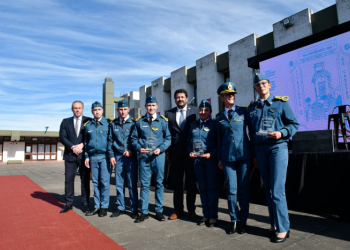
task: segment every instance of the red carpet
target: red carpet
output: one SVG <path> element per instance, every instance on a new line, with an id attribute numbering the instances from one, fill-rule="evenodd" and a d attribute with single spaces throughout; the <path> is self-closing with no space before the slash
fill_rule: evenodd
<path id="1" fill-rule="evenodd" d="M 31 180 L 25 176 L 0 176 L 0 250 L 15 249 L 86 249 L 124 249 L 73 211 L 63 214 L 58 213 L 63 208 L 63 204 L 53 196 L 41 188 Z"/>

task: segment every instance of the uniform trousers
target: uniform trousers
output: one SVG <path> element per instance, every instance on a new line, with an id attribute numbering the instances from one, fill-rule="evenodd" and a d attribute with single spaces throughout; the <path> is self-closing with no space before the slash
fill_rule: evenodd
<path id="1" fill-rule="evenodd" d="M 250 176 L 252 169 L 252 159 L 246 160 L 240 160 L 231 162 L 223 161 L 222 162 L 226 185 L 226 190 L 229 213 L 231 218 L 231 222 L 236 222 L 238 219 L 242 222 L 246 222 L 249 214 L 249 200 L 250 186 L 249 182 Z M 238 198 L 240 209 L 237 204 L 237 188 L 239 196 Z"/>
<path id="2" fill-rule="evenodd" d="M 217 164 L 217 158 L 207 159 L 198 157 L 193 160 L 194 169 L 196 176 L 200 191 L 200 196 L 202 205 L 203 213 L 203 217 L 206 218 L 217 220 L 218 216 L 219 184 L 219 176 Z"/>
<path id="3" fill-rule="evenodd" d="M 65 197 L 66 205 L 72 205 L 74 200 L 74 182 L 77 170 L 78 166 L 79 168 L 80 177 L 81 183 L 81 201 L 82 205 L 87 206 L 89 205 L 90 189 L 90 169 L 85 166 L 82 156 L 78 156 L 80 157 L 77 157 L 76 161 L 65 161 Z"/>
<path id="4" fill-rule="evenodd" d="M 288 151 L 287 142 L 275 144 L 266 144 L 254 145 L 258 164 L 265 188 L 265 192 L 267 200 L 271 227 L 276 227 L 278 232 L 285 232 L 289 230 L 289 223 L 288 210 L 285 192 L 285 185 L 287 172 L 288 160 Z"/>
<path id="5" fill-rule="evenodd" d="M 115 174 L 116 187 L 117 197 L 116 196 L 117 204 L 117 208 L 122 211 L 125 211 L 125 187 L 124 183 L 126 181 L 129 192 L 130 204 L 130 211 L 137 211 L 138 207 L 138 191 L 137 187 L 138 177 L 138 165 L 136 156 L 126 157 L 120 154 L 116 154 L 115 157 L 116 161 Z"/>
<path id="6" fill-rule="evenodd" d="M 92 174 L 92 180 L 94 187 L 94 196 L 95 208 L 98 209 L 102 208 L 107 209 L 109 205 L 110 189 L 110 176 L 111 172 L 110 169 L 110 165 L 105 154 L 96 154 L 90 156 L 90 166 Z"/>
<path id="7" fill-rule="evenodd" d="M 151 153 L 143 154 L 139 154 L 139 171 L 141 186 L 140 196 L 141 210 L 142 214 L 148 214 L 149 198 L 149 193 L 150 179 L 153 171 L 153 175 L 155 186 L 155 212 L 163 212 L 163 207 L 164 185 L 163 186 L 164 174 L 165 154 L 164 152 L 157 156 Z"/>

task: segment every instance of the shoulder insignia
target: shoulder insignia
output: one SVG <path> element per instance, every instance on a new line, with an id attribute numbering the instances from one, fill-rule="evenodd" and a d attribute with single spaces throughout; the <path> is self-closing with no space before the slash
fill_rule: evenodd
<path id="1" fill-rule="evenodd" d="M 214 116 L 216 116 L 224 111 L 224 109 L 222 110 L 218 113 Z"/>
<path id="2" fill-rule="evenodd" d="M 168 118 L 164 117 L 166 116 L 161 115 L 161 116 L 164 120 L 168 122 Z"/>
<path id="3" fill-rule="evenodd" d="M 200 121 L 198 120 L 200 119 L 196 120 L 189 125 L 191 125 L 197 122 L 198 121 Z"/>
<path id="4" fill-rule="evenodd" d="M 111 118 L 107 118 L 107 119 L 110 124 L 112 121 L 115 121 L 110 119 Z"/>
<path id="5" fill-rule="evenodd" d="M 144 116 L 141 116 L 136 119 L 133 118 L 133 119 L 135 122 L 142 118 Z"/>
<path id="6" fill-rule="evenodd" d="M 110 123 L 114 122 L 117 118 L 116 118 L 112 120 L 108 119 L 110 120 Z"/>
<path id="7" fill-rule="evenodd" d="M 132 119 L 133 121 L 137 121 L 137 119 L 133 118 Z"/>
<path id="8" fill-rule="evenodd" d="M 248 106 L 247 106 L 246 110 L 248 110 L 248 109 L 253 102 L 252 100 Z"/>
<path id="9" fill-rule="evenodd" d="M 84 123 L 84 127 L 85 126 L 91 121 L 88 121 Z"/>
<path id="10" fill-rule="evenodd" d="M 280 96 L 275 96 L 275 99 L 281 100 L 285 102 L 289 100 L 289 97 L 287 96 L 282 96 L 284 97 Z"/>

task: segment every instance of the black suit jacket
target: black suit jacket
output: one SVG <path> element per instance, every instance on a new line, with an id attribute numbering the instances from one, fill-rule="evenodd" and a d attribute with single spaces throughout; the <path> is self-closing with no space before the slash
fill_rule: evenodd
<path id="1" fill-rule="evenodd" d="M 60 137 L 60 141 L 65 147 L 63 158 L 64 160 L 69 161 L 76 161 L 78 157 L 81 158 L 84 154 L 84 152 L 78 156 L 72 152 L 71 147 L 73 146 L 84 142 L 84 123 L 92 119 L 84 116 L 82 118 L 82 123 L 80 127 L 80 131 L 78 137 L 76 135 L 74 127 L 73 117 L 68 118 L 64 119 L 63 120 L 60 126 L 59 137 Z"/>
<path id="2" fill-rule="evenodd" d="M 189 132 L 190 126 L 190 124 L 197 120 L 198 114 L 198 108 L 193 106 L 187 105 L 186 114 L 186 119 L 184 127 L 184 129 L 182 132 L 176 121 L 176 117 L 177 107 L 174 108 L 168 111 L 166 111 L 165 116 L 169 119 L 168 124 L 169 128 L 172 138 L 171 145 L 168 150 L 169 153 L 171 158 L 177 157 L 181 157 L 184 153 L 187 154 L 187 146 L 186 144 Z"/>

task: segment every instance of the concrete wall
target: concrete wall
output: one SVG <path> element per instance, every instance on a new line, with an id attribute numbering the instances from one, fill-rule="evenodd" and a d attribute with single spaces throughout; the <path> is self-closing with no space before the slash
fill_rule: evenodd
<path id="1" fill-rule="evenodd" d="M 8 141 L 10 142 L 5 141 L 3 144 L 3 162 L 6 162 L 10 160 L 19 160 L 24 161 L 25 151 L 25 142 L 14 142 Z"/>
<path id="2" fill-rule="evenodd" d="M 57 160 L 59 161 L 63 160 L 64 149 L 64 145 L 60 142 L 58 142 L 57 145 Z"/>
<path id="3" fill-rule="evenodd" d="M 336 0 L 337 12 L 338 16 L 338 20 L 339 24 L 346 23 L 344 22 L 350 21 L 350 0 Z"/>
<path id="4" fill-rule="evenodd" d="M 148 86 L 149 85 L 144 85 L 139 88 L 140 105 L 141 115 L 145 115 L 146 114 L 146 110 L 144 106 L 145 105 L 146 97 L 146 89 Z"/>
<path id="5" fill-rule="evenodd" d="M 247 59 L 256 55 L 256 40 L 258 36 L 257 34 L 252 34 L 228 46 L 229 50 L 229 63 L 230 77 L 230 81 L 236 84 L 237 88 L 236 102 L 235 103 L 240 106 L 247 106 L 254 98 L 253 80 L 255 73 L 254 69 L 247 67 Z"/>
<path id="6" fill-rule="evenodd" d="M 211 99 L 212 109 L 212 114 L 214 115 L 219 112 L 219 107 L 218 96 L 216 93 L 219 86 L 224 83 L 224 74 L 217 72 L 217 64 L 216 60 L 218 53 L 214 52 L 196 61 L 197 91 L 197 96 L 198 100 L 195 101 L 199 104 L 203 99 Z"/>
<path id="7" fill-rule="evenodd" d="M 171 104 L 171 108 L 175 107 L 176 106 L 174 98 L 174 94 L 177 89 L 185 89 L 188 93 L 189 102 L 194 96 L 194 85 L 188 83 L 187 80 L 187 71 L 189 67 L 188 66 L 184 66 L 184 67 L 178 69 L 172 72 L 171 73 L 171 97 L 172 99 Z"/>
<path id="8" fill-rule="evenodd" d="M 153 81 L 152 81 L 151 85 L 152 89 L 152 96 L 155 96 L 157 99 L 158 105 L 157 114 L 159 111 L 161 115 L 164 115 L 166 110 L 169 110 L 171 105 L 170 104 L 169 93 L 168 96 L 166 92 L 164 92 L 164 82 L 166 78 L 165 77 L 161 77 L 157 79 Z"/>
<path id="9" fill-rule="evenodd" d="M 114 119 L 114 83 L 112 79 L 113 78 L 108 77 L 107 76 L 103 85 L 103 98 L 102 102 L 104 109 L 104 116 L 107 118 Z"/>
<path id="10" fill-rule="evenodd" d="M 131 109 L 135 108 L 139 108 L 140 104 L 140 95 L 138 91 L 131 91 L 130 93 L 129 104 Z"/>
<path id="11" fill-rule="evenodd" d="M 283 20 L 273 24 L 273 32 L 275 48 L 277 48 L 284 45 L 300 39 L 308 36 L 312 35 L 311 13 L 313 13 L 311 9 L 306 9 L 302 11 L 289 17 L 290 22 L 294 25 L 287 28 L 283 26 Z"/>

